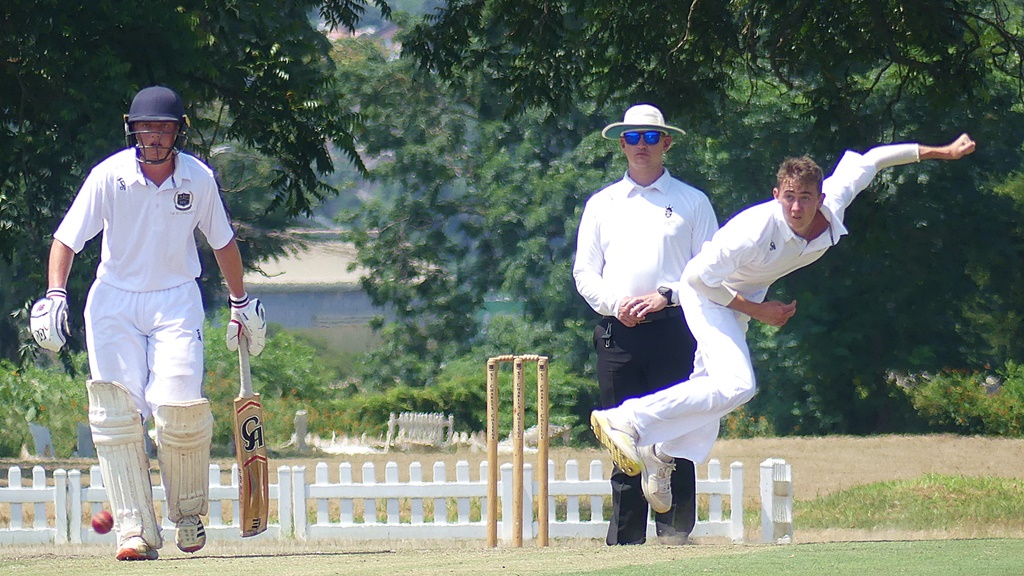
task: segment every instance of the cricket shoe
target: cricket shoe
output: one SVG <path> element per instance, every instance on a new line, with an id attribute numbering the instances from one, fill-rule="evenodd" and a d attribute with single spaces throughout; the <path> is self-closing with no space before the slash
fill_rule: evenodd
<path id="1" fill-rule="evenodd" d="M 665 462 L 656 455 L 654 445 L 639 447 L 639 452 L 642 471 L 641 484 L 643 494 L 652 509 L 657 513 L 665 513 L 670 511 L 672 507 L 671 475 L 675 468 L 674 460 L 670 462 Z"/>
<path id="2" fill-rule="evenodd" d="M 175 539 L 177 547 L 183 552 L 192 553 L 197 552 L 205 546 L 206 540 L 206 535 L 204 526 L 201 521 L 200 517 L 196 515 L 191 515 L 183 517 L 176 522 L 176 534 Z"/>
<path id="3" fill-rule="evenodd" d="M 638 433 L 630 421 L 615 417 L 610 410 L 593 410 L 591 416 L 591 427 L 596 437 L 610 452 L 614 462 L 627 476 L 638 476 L 641 472 L 641 459 L 637 447 Z"/>
<path id="4" fill-rule="evenodd" d="M 119 547 L 116 554 L 116 559 L 120 561 L 151 560 L 156 560 L 159 556 L 158 550 L 154 548 L 149 544 L 140 536 L 133 536 L 124 541 Z"/>

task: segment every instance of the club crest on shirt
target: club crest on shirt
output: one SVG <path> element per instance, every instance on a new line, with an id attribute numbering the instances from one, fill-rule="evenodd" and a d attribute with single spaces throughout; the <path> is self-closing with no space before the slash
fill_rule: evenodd
<path id="1" fill-rule="evenodd" d="M 673 213 L 673 209 L 671 205 L 670 205 L 665 208 L 665 218 L 671 218 L 671 217 Z"/>
<path id="2" fill-rule="evenodd" d="M 187 211 L 192 208 L 193 196 L 190 191 L 183 191 L 185 192 L 180 192 L 175 195 L 174 205 L 177 210 L 182 211 Z"/>

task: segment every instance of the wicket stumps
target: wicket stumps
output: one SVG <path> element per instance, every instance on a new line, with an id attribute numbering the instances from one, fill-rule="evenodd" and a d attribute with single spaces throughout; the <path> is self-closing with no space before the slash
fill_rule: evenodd
<path id="1" fill-rule="evenodd" d="M 524 452 L 525 386 L 524 362 L 537 362 L 537 396 L 538 454 L 536 467 L 538 507 L 538 547 L 548 547 L 548 450 L 549 444 L 548 357 L 535 355 L 503 355 L 489 358 L 486 366 L 487 388 L 487 437 L 488 467 L 487 516 L 487 547 L 496 547 L 498 540 L 498 434 L 498 410 L 499 398 L 498 385 L 499 363 L 510 361 L 513 365 L 513 422 L 511 435 L 513 456 L 513 493 L 512 518 L 504 521 L 512 521 L 512 545 L 520 548 L 523 544 Z"/>

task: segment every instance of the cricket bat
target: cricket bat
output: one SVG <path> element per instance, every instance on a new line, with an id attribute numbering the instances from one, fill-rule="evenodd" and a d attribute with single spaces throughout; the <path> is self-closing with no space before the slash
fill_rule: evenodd
<path id="1" fill-rule="evenodd" d="M 244 335 L 240 334 L 238 350 L 241 385 L 239 395 L 234 401 L 234 433 L 239 476 L 238 480 L 241 536 L 246 537 L 258 535 L 267 529 L 269 506 L 269 470 L 263 424 L 263 411 L 259 394 L 253 393 L 250 370 L 248 348 Z"/>

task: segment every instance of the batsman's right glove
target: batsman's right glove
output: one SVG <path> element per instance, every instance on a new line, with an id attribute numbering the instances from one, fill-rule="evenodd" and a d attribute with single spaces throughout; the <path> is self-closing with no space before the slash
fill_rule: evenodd
<path id="1" fill-rule="evenodd" d="M 245 334 L 248 347 L 249 355 L 258 356 L 265 347 L 266 325 L 264 308 L 260 300 L 243 295 L 239 300 L 229 296 L 229 301 L 231 312 L 231 319 L 228 324 L 226 338 L 226 345 L 229 350 L 234 351 L 238 350 L 239 333 Z"/>
<path id="2" fill-rule="evenodd" d="M 67 293 L 65 289 L 56 288 L 47 291 L 46 296 L 36 301 L 32 306 L 30 320 L 30 328 L 33 336 L 38 345 L 47 350 L 57 352 L 66 344 L 69 332 L 68 323 L 67 300 Z"/>

